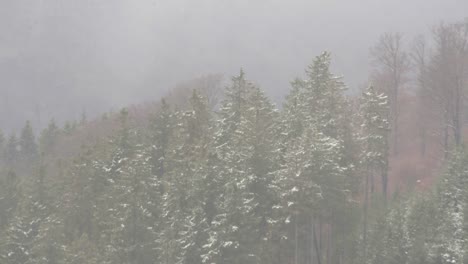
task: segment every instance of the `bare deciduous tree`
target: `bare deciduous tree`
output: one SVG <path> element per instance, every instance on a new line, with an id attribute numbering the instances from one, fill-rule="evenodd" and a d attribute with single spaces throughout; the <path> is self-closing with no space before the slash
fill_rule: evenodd
<path id="1" fill-rule="evenodd" d="M 371 56 L 373 64 L 375 68 L 374 83 L 389 97 L 391 118 L 392 136 L 393 145 L 392 143 L 393 154 L 398 155 L 398 127 L 399 111 L 398 102 L 400 90 L 407 80 L 407 74 L 409 70 L 410 61 L 407 54 L 403 48 L 402 35 L 398 33 L 384 33 L 379 39 L 376 45 L 371 50 Z"/>
<path id="2" fill-rule="evenodd" d="M 442 130 L 444 150 L 447 152 L 452 138 L 455 145 L 460 145 L 462 142 L 462 131 L 464 120 L 463 112 L 464 112 L 468 80 L 468 23 L 442 24 L 433 29 L 433 35 L 435 50 L 428 67 L 429 88 L 434 99 L 434 103 L 433 107 L 437 107 L 440 112 L 440 122 Z"/>
<path id="3" fill-rule="evenodd" d="M 421 156 L 425 156 L 427 148 L 427 143 L 431 123 L 433 114 L 433 108 L 430 107 L 432 104 L 433 99 L 428 85 L 428 72 L 427 68 L 428 60 L 428 46 L 425 38 L 421 35 L 414 40 L 412 51 L 410 55 L 412 63 L 414 66 L 416 86 L 417 106 L 418 125 L 420 141 L 420 150 Z"/>

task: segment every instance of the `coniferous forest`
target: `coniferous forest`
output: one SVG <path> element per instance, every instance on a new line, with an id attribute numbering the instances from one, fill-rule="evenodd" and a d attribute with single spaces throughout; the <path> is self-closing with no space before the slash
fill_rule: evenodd
<path id="1" fill-rule="evenodd" d="M 424 264 L 468 263 L 468 152 L 464 146 L 466 139 L 468 80 L 468 21 L 435 25 L 430 38 L 407 41 L 398 33 L 388 33 L 381 36 L 370 51 L 374 64 L 369 84 L 360 91 L 349 91 L 342 78 L 332 72 L 333 55 L 329 51 L 318 54 L 298 77 L 291 82 L 287 96 L 277 106 L 243 69 L 223 83 L 220 76 L 209 75 L 179 86 L 158 102 L 130 106 L 89 120 L 84 114 L 80 120 L 58 124 L 53 119 L 43 131 L 35 130 L 29 121 L 19 133 L 0 134 L 0 263 L 11 264 L 51 263 L 168 264 L 255 264 Z"/>

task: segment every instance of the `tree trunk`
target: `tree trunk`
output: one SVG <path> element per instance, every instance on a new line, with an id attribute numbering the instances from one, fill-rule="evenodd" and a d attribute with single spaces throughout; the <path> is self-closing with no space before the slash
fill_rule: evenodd
<path id="1" fill-rule="evenodd" d="M 295 248 L 294 263 L 297 264 L 298 264 L 298 226 L 297 213 L 295 216 L 295 229 L 294 227 L 295 231 L 294 231 L 295 233 Z"/>
<path id="2" fill-rule="evenodd" d="M 388 184 L 388 173 L 386 168 L 381 168 L 382 182 L 382 191 L 385 205 L 386 207 L 387 202 Z"/>
<path id="3" fill-rule="evenodd" d="M 420 151 L 421 156 L 424 157 L 426 153 L 427 144 L 426 139 L 427 141 L 427 134 L 426 129 L 428 129 L 424 126 L 423 125 L 420 129 L 421 142 Z"/>
<path id="4" fill-rule="evenodd" d="M 367 169 L 367 172 L 365 184 L 365 193 L 364 210 L 363 229 L 363 253 L 364 261 L 368 260 L 367 259 L 367 225 L 368 209 L 369 195 L 368 191 L 369 185 L 369 169 Z"/>
<path id="5" fill-rule="evenodd" d="M 461 100 L 460 89 L 457 87 L 455 90 L 456 94 L 455 99 L 455 105 L 453 125 L 455 142 L 456 146 L 460 146 L 461 142 L 462 133 L 461 124 Z"/>
<path id="6" fill-rule="evenodd" d="M 332 232 L 332 226 L 331 224 L 328 231 L 327 248 L 327 252 L 326 256 L 327 260 L 326 263 L 329 264 L 331 263 L 331 257 L 330 255 L 332 242 L 331 240 L 332 234 L 331 236 Z"/>
<path id="7" fill-rule="evenodd" d="M 448 153 L 449 149 L 448 151 L 449 145 L 448 147 L 449 135 L 449 125 L 447 124 L 445 124 L 444 135 L 444 156 L 446 160 L 448 157 Z"/>
<path id="8" fill-rule="evenodd" d="M 313 241 L 314 247 L 316 252 L 317 264 L 322 264 L 321 261 L 321 253 L 319 248 L 315 225 L 314 224 L 312 220 L 312 227 Z"/>
<path id="9" fill-rule="evenodd" d="M 394 128 L 393 135 L 393 152 L 395 156 L 398 156 L 399 151 L 398 146 L 398 134 L 399 128 L 398 123 L 399 119 L 398 106 L 398 96 L 399 82 L 397 77 L 395 77 L 394 84 L 394 93 L 393 112 L 393 123 L 394 121 L 393 128 Z"/>

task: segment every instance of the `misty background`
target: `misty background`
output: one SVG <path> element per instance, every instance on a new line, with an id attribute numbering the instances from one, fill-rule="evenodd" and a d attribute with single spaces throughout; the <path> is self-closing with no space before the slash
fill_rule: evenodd
<path id="1" fill-rule="evenodd" d="M 443 20 L 450 22 L 460 20 L 467 16 L 468 0 L 321 0 L 250 0 L 229 1 L 225 0 L 141 0 L 137 1 L 125 0 L 0 0 L 0 129 L 8 131 L 19 129 L 28 118 L 36 128 L 45 126 L 52 117 L 61 122 L 68 119 L 78 119 L 84 110 L 89 117 L 124 105 L 157 99 L 177 83 L 211 73 L 221 73 L 227 77 L 237 73 L 241 66 L 245 69 L 248 79 L 254 80 L 276 100 L 280 100 L 288 90 L 290 81 L 303 72 L 303 68 L 321 51 L 328 50 L 333 53 L 335 72 L 343 75 L 350 89 L 355 89 L 368 81 L 369 49 L 383 31 L 402 32 L 407 42 L 420 32 L 428 32 L 431 26 Z"/>

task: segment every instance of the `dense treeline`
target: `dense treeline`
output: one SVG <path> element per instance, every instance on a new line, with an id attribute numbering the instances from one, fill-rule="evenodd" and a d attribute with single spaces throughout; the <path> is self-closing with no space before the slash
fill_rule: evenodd
<path id="1" fill-rule="evenodd" d="M 447 119 L 420 111 L 426 122 L 420 125 L 438 127 L 443 133 L 430 136 L 421 132 L 421 155 L 426 155 L 428 142 L 441 138 L 447 160 L 445 171 L 433 191 L 412 195 L 390 189 L 389 171 L 391 156 L 401 155 L 399 144 L 399 99 L 409 58 L 400 47 L 400 35 L 385 34 L 373 50 L 378 64 L 374 84 L 364 89 L 359 97 L 348 96 L 342 79 L 330 72 L 331 54 L 325 52 L 315 58 L 303 77 L 295 79 L 281 109 L 276 107 L 259 87 L 248 81 L 242 69 L 226 86 L 222 102 L 213 101 L 214 90 L 195 88 L 178 104 L 164 98 L 158 105 L 158 109 L 142 122 L 136 121 L 136 115 L 127 109 L 103 118 L 102 122 L 111 119 L 118 122 L 109 136 L 96 137 L 85 143 L 73 159 L 61 155 L 60 148 L 89 121 L 84 118 L 61 129 L 52 121 L 36 140 L 32 127 L 28 122 L 19 136 L 0 137 L 2 159 L 0 207 L 0 263 L 249 263 L 464 263 L 468 248 L 466 228 L 468 157 L 462 146 L 463 100 L 455 96 L 441 100 L 441 89 L 451 89 L 463 95 L 467 82 L 460 67 L 468 60 L 458 60 L 456 82 L 440 77 L 441 71 L 452 71 L 440 65 L 442 49 L 451 48 L 440 44 L 427 64 L 419 64 L 417 94 L 423 103 L 435 100 L 449 112 Z M 434 34 L 438 37 L 444 32 L 459 41 L 468 27 L 465 23 L 439 26 Z M 416 54 L 421 54 L 422 41 Z"/>
<path id="2" fill-rule="evenodd" d="M 375 171 L 385 165 L 387 124 L 385 120 L 388 110 L 386 98 L 371 87 L 363 94 L 361 112 L 352 114 L 352 103 L 344 96 L 345 86 L 340 79 L 329 72 L 330 53 L 322 53 L 307 70 L 305 79 L 295 81 L 282 111 L 278 110 L 258 87 L 246 80 L 243 71 L 233 78 L 217 111 L 212 111 L 204 97 L 194 89 L 184 109 L 178 109 L 162 100 L 157 111 L 144 126 L 132 126 L 130 113 L 125 109 L 118 114 L 119 128 L 109 140 L 102 140 L 85 148 L 71 164 L 47 164 L 44 160 L 53 149 L 54 139 L 64 132 L 51 123 L 41 136 L 37 147 L 29 123 L 22 132 L 16 150 L 17 161 L 6 164 L 21 164 L 6 170 L 5 183 L 4 209 L 2 257 L 6 263 L 94 263 L 272 263 L 343 260 L 355 253 L 352 249 L 360 206 L 355 200 L 360 188 L 360 151 L 366 151 L 366 166 Z M 14 167 L 25 173 L 32 172 L 31 176 L 20 182 Z M 48 166 L 63 166 L 61 170 L 54 169 L 49 173 Z M 5 154 L 8 159 L 13 157 L 7 146 Z M 354 211 L 355 219 L 343 219 L 343 215 L 352 216 Z"/>

